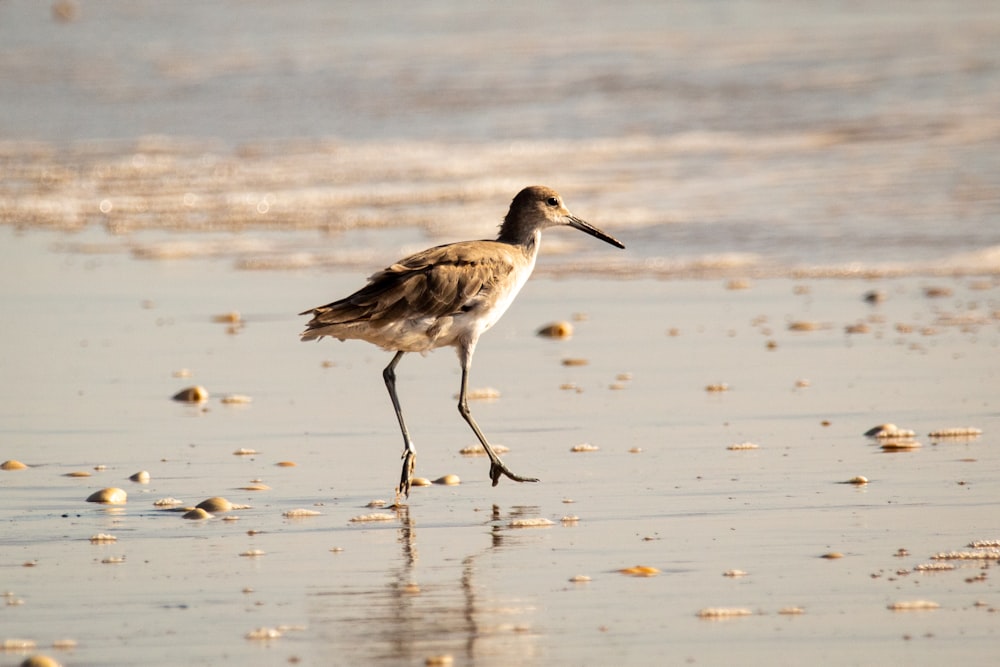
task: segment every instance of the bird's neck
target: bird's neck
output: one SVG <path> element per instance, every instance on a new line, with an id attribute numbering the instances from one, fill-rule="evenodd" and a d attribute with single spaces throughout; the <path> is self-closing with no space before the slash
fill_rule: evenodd
<path id="1" fill-rule="evenodd" d="M 505 224 L 501 229 L 497 241 L 513 245 L 520 246 L 526 254 L 533 255 L 537 253 L 540 244 L 541 230 L 537 229 L 529 231 L 511 229 Z"/>

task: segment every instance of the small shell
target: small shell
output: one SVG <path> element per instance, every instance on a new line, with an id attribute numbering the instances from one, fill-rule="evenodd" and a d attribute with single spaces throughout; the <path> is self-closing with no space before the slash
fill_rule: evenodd
<path id="1" fill-rule="evenodd" d="M 249 456 L 256 455 L 259 453 L 255 450 L 250 448 L 241 448 L 234 451 L 232 455 L 241 456 Z"/>
<path id="2" fill-rule="evenodd" d="M 868 477 L 860 476 L 856 476 L 844 482 L 848 484 L 859 485 L 865 485 L 869 483 Z"/>
<path id="3" fill-rule="evenodd" d="M 914 571 L 922 572 L 949 571 L 957 568 L 954 564 L 947 562 L 934 562 L 932 563 L 924 563 L 914 566 Z"/>
<path id="4" fill-rule="evenodd" d="M 582 443 L 574 446 L 570 448 L 570 451 L 576 453 L 591 452 L 598 451 L 601 447 L 588 443 Z"/>
<path id="5" fill-rule="evenodd" d="M 90 477 L 91 473 L 88 471 L 72 471 L 64 475 L 72 478 L 81 478 Z"/>
<path id="6" fill-rule="evenodd" d="M 567 339 L 573 336 L 573 325 L 569 322 L 561 321 L 548 324 L 538 329 L 536 333 L 539 336 L 558 339 Z"/>
<path id="7" fill-rule="evenodd" d="M 198 507 L 183 514 L 182 518 L 190 520 L 202 520 L 212 518 L 213 515 L 201 507 Z"/>
<path id="8" fill-rule="evenodd" d="M 242 322 L 239 311 L 231 311 L 229 312 L 213 316 L 212 321 L 216 323 L 222 323 L 233 324 Z"/>
<path id="9" fill-rule="evenodd" d="M 137 472 L 130 476 L 129 479 L 131 481 L 142 484 L 148 484 L 150 480 L 150 472 L 143 470 L 138 472 Z"/>
<path id="10" fill-rule="evenodd" d="M 651 566 L 636 565 L 628 568 L 624 568 L 619 570 L 620 573 L 625 575 L 639 577 L 650 577 L 658 575 L 661 571 L 656 568 Z"/>
<path id="11" fill-rule="evenodd" d="M 563 366 L 585 366 L 589 364 L 589 360 L 582 358 L 564 358 L 561 362 Z"/>
<path id="12" fill-rule="evenodd" d="M 793 331 L 802 332 L 815 331 L 820 329 L 821 327 L 820 323 L 812 321 L 793 321 L 788 324 L 788 330 Z"/>
<path id="13" fill-rule="evenodd" d="M 844 554 L 839 552 L 829 552 L 822 555 L 821 554 L 821 558 L 831 560 L 840 559 L 844 557 Z"/>
<path id="14" fill-rule="evenodd" d="M 109 487 L 96 492 L 90 495 L 85 501 L 90 502 L 108 504 L 125 504 L 127 501 L 127 493 L 122 489 L 113 487 Z"/>
<path id="15" fill-rule="evenodd" d="M 434 484 L 445 485 L 458 485 L 461 483 L 458 475 L 452 474 L 447 474 L 432 481 Z"/>
<path id="16" fill-rule="evenodd" d="M 749 574 L 745 571 L 737 569 L 732 570 L 728 570 L 723 572 L 723 576 L 733 578 L 738 578 L 746 576 Z"/>
<path id="17" fill-rule="evenodd" d="M 881 444 L 881 448 L 886 451 L 899 451 L 916 449 L 922 446 L 920 442 L 907 438 L 901 439 L 886 439 Z"/>
<path id="18" fill-rule="evenodd" d="M 321 512 L 313 510 L 301 508 L 284 511 L 283 516 L 287 518 L 296 518 L 317 516 L 321 515 Z"/>
<path id="19" fill-rule="evenodd" d="M 575 583 L 586 583 L 592 580 L 590 576 L 584 575 L 575 575 L 569 579 L 570 582 Z"/>
<path id="20" fill-rule="evenodd" d="M 226 394 L 220 399 L 222 404 L 247 404 L 251 403 L 253 399 L 249 396 L 240 394 Z"/>
<path id="21" fill-rule="evenodd" d="M 211 497 L 197 504 L 196 508 L 204 510 L 211 513 L 226 512 L 230 511 L 235 508 L 232 503 L 223 497 Z"/>
<path id="22" fill-rule="evenodd" d="M 20 663 L 20 667 L 61 667 L 61 663 L 48 656 L 39 654 L 28 657 Z"/>
<path id="23" fill-rule="evenodd" d="M 243 557 L 247 557 L 254 558 L 262 556 L 267 553 L 259 549 L 251 549 L 240 553 L 239 556 Z"/>
<path id="24" fill-rule="evenodd" d="M 112 543 L 117 541 L 117 537 L 113 535 L 109 534 L 100 533 L 94 535 L 90 537 L 90 542 L 95 544 L 102 543 Z"/>
<path id="25" fill-rule="evenodd" d="M 429 486 L 433 483 L 429 479 L 421 477 L 413 477 L 410 482 L 412 487 L 422 487 Z"/>
<path id="26" fill-rule="evenodd" d="M 0 470 L 4 470 L 9 471 L 26 469 L 28 466 L 21 462 L 13 459 L 11 460 L 7 460 L 0 464 Z"/>
<path id="27" fill-rule="evenodd" d="M 726 383 L 714 383 L 706 386 L 704 390 L 711 393 L 724 392 L 729 391 L 729 385 Z"/>
<path id="28" fill-rule="evenodd" d="M 460 454 L 468 456 L 475 456 L 486 455 L 486 451 L 480 443 L 462 448 L 459 452 Z M 492 447 L 497 454 L 503 454 L 509 452 L 509 448 L 503 445 L 493 444 Z"/>
<path id="29" fill-rule="evenodd" d="M 155 500 L 152 504 L 156 507 L 173 507 L 184 504 L 183 502 L 177 499 L 170 497 Z"/>
<path id="30" fill-rule="evenodd" d="M 295 462 L 291 461 L 281 461 L 275 464 L 275 465 L 279 467 L 296 467 L 297 465 Z"/>
<path id="31" fill-rule="evenodd" d="M 172 399 L 179 402 L 198 403 L 206 402 L 209 398 L 209 393 L 204 387 L 197 385 L 183 389 L 174 395 Z"/>
<path id="32" fill-rule="evenodd" d="M 800 615 L 805 613 L 804 609 L 800 607 L 792 606 L 794 607 L 785 607 L 779 610 L 777 614 L 786 615 Z"/>

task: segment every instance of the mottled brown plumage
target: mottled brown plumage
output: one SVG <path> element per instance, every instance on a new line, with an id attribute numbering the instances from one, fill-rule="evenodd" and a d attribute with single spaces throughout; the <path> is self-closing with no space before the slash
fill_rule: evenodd
<path id="1" fill-rule="evenodd" d="M 397 492 L 408 496 L 416 452 L 407 430 L 395 390 L 395 367 L 405 352 L 427 352 L 442 346 L 455 346 L 463 369 L 459 409 L 490 457 L 492 484 L 496 485 L 501 474 L 517 481 L 538 481 L 513 474 L 498 457 L 472 417 L 466 400 L 469 367 L 479 336 L 500 319 L 534 269 L 542 229 L 567 224 L 623 249 L 623 244 L 568 212 L 555 190 L 541 186 L 531 186 L 516 194 L 496 240 L 467 241 L 437 246 L 405 258 L 371 276 L 367 285 L 348 297 L 302 312 L 312 316 L 300 338 L 305 341 L 327 337 L 364 340 L 396 353 L 383 373 L 404 439 L 403 468 Z"/>

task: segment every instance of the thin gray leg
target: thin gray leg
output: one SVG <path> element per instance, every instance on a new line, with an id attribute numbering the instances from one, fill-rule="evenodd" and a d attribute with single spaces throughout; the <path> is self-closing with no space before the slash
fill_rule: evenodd
<path id="1" fill-rule="evenodd" d="M 540 480 L 533 478 L 522 477 L 515 474 L 503 463 L 478 426 L 473 417 L 467 403 L 469 364 L 465 356 L 460 355 L 460 360 L 462 364 L 462 373 L 461 386 L 458 406 L 459 412 L 472 429 L 484 448 L 491 462 L 490 475 L 493 487 L 497 485 L 501 474 L 517 482 L 536 482 Z"/>
<path id="2" fill-rule="evenodd" d="M 391 399 L 402 433 L 404 441 L 404 448 L 402 456 L 403 462 L 400 483 L 396 490 L 397 495 L 402 494 L 408 498 L 415 464 L 415 448 L 407 429 L 396 392 L 395 385 L 395 370 L 396 366 L 404 354 L 404 351 L 398 351 L 383 371 L 383 377 Z"/>

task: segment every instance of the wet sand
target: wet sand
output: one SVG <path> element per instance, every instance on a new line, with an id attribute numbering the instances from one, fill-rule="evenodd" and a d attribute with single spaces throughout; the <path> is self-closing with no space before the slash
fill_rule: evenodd
<path id="1" fill-rule="evenodd" d="M 534 279 L 477 350 L 471 386 L 496 388 L 501 397 L 471 407 L 513 471 L 541 478 L 540 484 L 488 483 L 486 459 L 458 453 L 475 440 L 454 409 L 460 372 L 450 349 L 402 360 L 398 388 L 418 449 L 417 476 L 459 475 L 461 485 L 415 488 L 405 511 L 367 507 L 372 499 L 391 501 L 401 443 L 380 373 L 390 355 L 361 343 L 300 344 L 298 311 L 357 288 L 365 272 L 241 271 L 212 258 L 144 262 L 125 255 L 66 253 L 64 233 L 4 231 L 2 438 L 1 460 L 20 459 L 28 469 L 0 472 L 2 522 L 0 640 L 32 639 L 37 650 L 0 652 L 0 665 L 16 665 L 29 653 L 49 653 L 65 664 L 423 664 L 430 657 L 451 655 L 456 665 L 547 664 L 988 664 L 998 638 L 996 559 L 933 560 L 936 553 L 968 550 L 974 540 L 996 540 L 997 404 L 1000 286 L 995 278 L 767 279 L 736 286 L 723 280 Z M 192 506 L 213 495 L 251 506 L 197 522 L 153 504 L 169 496 Z M 920 448 L 889 453 L 863 432 L 886 421 L 915 431 Z M 556 319 L 573 321 L 575 336 L 558 342 L 533 335 L 537 328 Z M 105 486 L 127 491 L 127 504 L 104 507 L 84 500 Z M 188 406 L 169 397 L 195 383 L 208 388 L 210 401 Z M 970 425 L 984 432 L 972 440 L 927 437 L 932 430 Z M 712 608 L 745 609 L 750 615 L 715 620 L 697 616 Z M 918 600 L 937 602 L 935 610 L 891 611 L 889 604 Z M 618 570 L 639 565 L 658 569 L 656 576 L 627 576 Z M 231 310 L 241 313 L 241 327 L 212 320 Z M 246 638 L 260 627 L 281 631 L 271 640 Z M 549 519 L 548 527 L 514 527 L 519 519 Z M 250 396 L 250 404 L 222 404 L 225 393 Z M 919 572 L 920 564 L 944 562 L 955 570 Z M 390 513 L 386 522 L 351 522 L 371 513 Z M 861 297 L 881 289 L 887 298 L 874 306 Z M 148 485 L 128 481 L 140 469 L 151 473 Z M 289 519 L 284 513 L 302 508 L 320 515 Z M 948 296 L 928 297 L 930 286 L 952 290 Z M 97 534 L 115 535 L 114 543 L 90 543 Z M 77 642 L 73 649 L 51 648 L 65 638 Z M 585 442 L 597 451 L 570 452 Z M 843 483 L 861 474 L 867 485 Z"/>

